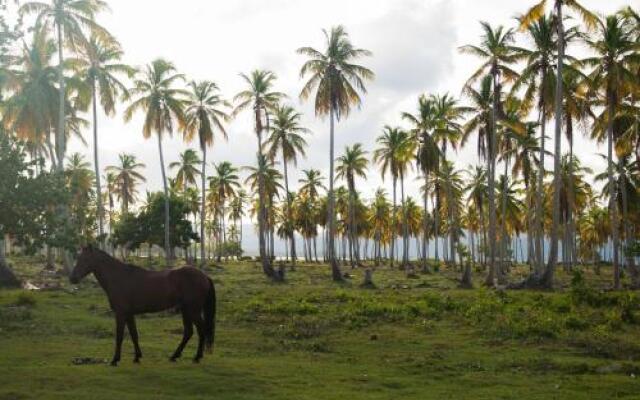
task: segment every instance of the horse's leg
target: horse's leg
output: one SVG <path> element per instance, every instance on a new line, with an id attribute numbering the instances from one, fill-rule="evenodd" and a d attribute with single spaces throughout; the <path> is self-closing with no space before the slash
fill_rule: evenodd
<path id="1" fill-rule="evenodd" d="M 192 314 L 193 321 L 196 326 L 197 331 L 199 340 L 198 342 L 198 346 L 196 355 L 193 360 L 195 363 L 199 362 L 203 355 L 203 350 L 205 338 L 204 325 L 204 321 L 202 317 L 200 311 Z"/>
<path id="2" fill-rule="evenodd" d="M 134 363 L 138 363 L 142 355 L 141 348 L 140 350 L 138 339 L 138 333 L 134 316 L 128 317 L 126 321 L 130 336 L 132 340 L 134 346 L 135 354 Z"/>
<path id="3" fill-rule="evenodd" d="M 116 317 L 116 333 L 115 352 L 111 364 L 113 366 L 117 366 L 117 364 L 120 360 L 121 356 L 121 349 L 123 338 L 125 323 L 125 316 L 117 312 Z"/>
<path id="4" fill-rule="evenodd" d="M 178 347 L 170 359 L 170 361 L 176 361 L 181 355 L 184 348 L 192 336 L 193 334 L 193 329 L 192 322 L 184 308 L 182 310 L 183 326 L 184 328 L 183 333 L 183 337 Z"/>

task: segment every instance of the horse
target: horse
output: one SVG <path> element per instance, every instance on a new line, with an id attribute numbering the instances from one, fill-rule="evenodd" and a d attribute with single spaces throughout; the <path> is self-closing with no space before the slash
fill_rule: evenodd
<path id="1" fill-rule="evenodd" d="M 193 334 L 193 324 L 196 328 L 199 340 L 196 354 L 193 361 L 197 363 L 202 359 L 204 346 L 211 353 L 214 342 L 216 305 L 216 294 L 214 285 L 211 279 L 198 269 L 187 267 L 162 271 L 151 271 L 119 261 L 103 251 L 91 246 L 87 246 L 82 248 L 70 277 L 70 283 L 75 284 L 92 272 L 106 294 L 111 308 L 115 314 L 116 329 L 115 350 L 111 365 L 116 367 L 120 360 L 124 329 L 126 323 L 135 351 L 134 363 L 138 363 L 142 357 L 134 315 L 161 311 L 177 307 L 181 312 L 184 329 L 182 339 L 169 361 L 176 362 Z"/>

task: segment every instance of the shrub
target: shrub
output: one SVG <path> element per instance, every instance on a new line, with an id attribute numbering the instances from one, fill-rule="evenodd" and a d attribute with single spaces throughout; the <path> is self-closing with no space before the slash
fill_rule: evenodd
<path id="1" fill-rule="evenodd" d="M 35 306 L 37 302 L 35 296 L 31 293 L 27 292 L 23 292 L 18 295 L 14 304 L 18 306 L 31 307 Z"/>

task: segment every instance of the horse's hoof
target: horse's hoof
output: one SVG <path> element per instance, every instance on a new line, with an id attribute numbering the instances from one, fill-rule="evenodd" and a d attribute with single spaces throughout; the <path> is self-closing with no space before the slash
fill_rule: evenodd
<path id="1" fill-rule="evenodd" d="M 139 364 L 140 363 L 140 359 L 138 358 L 136 358 L 132 361 L 136 364 Z"/>
<path id="2" fill-rule="evenodd" d="M 200 362 L 200 358 L 194 358 L 193 361 L 193 363 L 198 364 Z"/>
<path id="3" fill-rule="evenodd" d="M 176 363 L 177 359 L 176 357 L 172 357 L 168 359 L 170 360 L 169 361 L 173 363 Z"/>
<path id="4" fill-rule="evenodd" d="M 118 361 L 113 360 L 112 362 L 111 360 L 110 366 L 115 367 L 119 366 L 118 365 Z"/>

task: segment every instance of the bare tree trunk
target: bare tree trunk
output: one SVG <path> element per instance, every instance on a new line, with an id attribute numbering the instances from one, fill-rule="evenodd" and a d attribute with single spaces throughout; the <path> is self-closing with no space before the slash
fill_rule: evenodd
<path id="1" fill-rule="evenodd" d="M 204 267 L 206 263 L 206 245 L 205 232 L 206 210 L 206 167 L 207 153 L 206 144 L 201 140 L 201 149 L 203 157 L 202 159 L 201 178 L 201 187 L 200 222 L 200 231 L 201 243 L 200 252 L 201 258 L 200 262 L 202 267 Z"/>
<path id="2" fill-rule="evenodd" d="M 97 118 L 97 97 L 96 93 L 95 76 L 92 80 L 92 98 L 93 120 L 94 159 L 95 180 L 96 186 L 96 198 L 98 226 L 98 234 L 101 249 L 105 250 L 104 221 L 104 209 L 102 200 L 101 181 L 101 177 L 99 163 L 98 125 Z"/>
<path id="3" fill-rule="evenodd" d="M 611 225 L 613 248 L 614 289 L 621 289 L 620 276 L 618 226 L 618 206 L 616 198 L 617 189 L 614 178 L 613 145 L 613 130 L 614 126 L 613 121 L 615 114 L 615 102 L 614 95 L 609 89 L 607 95 L 608 105 L 608 122 L 607 131 L 608 151 L 607 155 L 608 167 L 607 171 L 610 191 L 610 201 L 609 199 L 611 218 Z"/>
<path id="4" fill-rule="evenodd" d="M 5 234 L 0 232 L 0 288 L 15 287 L 20 287 L 20 282 L 15 275 L 11 269 L 7 261 L 5 251 Z"/>
<path id="5" fill-rule="evenodd" d="M 550 250 L 548 264 L 541 282 L 543 286 L 549 289 L 553 287 L 554 277 L 558 254 L 558 239 L 560 216 L 560 201 L 561 179 L 560 174 L 562 127 L 563 117 L 562 97 L 563 93 L 563 67 L 565 46 L 564 41 L 564 30 L 562 20 L 562 2 L 557 2 L 556 4 L 558 39 L 558 51 L 555 108 L 555 131 L 554 170 L 554 184 L 553 207 Z"/>
<path id="6" fill-rule="evenodd" d="M 158 147 L 160 159 L 161 172 L 162 176 L 164 193 L 164 209 L 165 213 L 164 217 L 164 238 L 165 260 L 167 266 L 171 266 L 173 261 L 172 254 L 172 250 L 170 242 L 170 216 L 169 195 L 169 191 L 167 183 L 164 160 L 162 142 L 162 137 L 159 132 L 157 136 L 158 140 Z"/>
<path id="7" fill-rule="evenodd" d="M 497 70 L 492 72 L 493 79 L 494 95 L 492 111 L 492 127 L 490 133 L 490 147 L 488 175 L 489 205 L 489 239 L 490 253 L 489 272 L 485 281 L 485 285 L 493 286 L 496 278 L 496 215 L 495 192 L 495 174 L 496 154 L 497 148 L 496 144 L 497 138 L 497 111 L 499 98 Z"/>
<path id="8" fill-rule="evenodd" d="M 336 257 L 334 240 L 335 238 L 335 205 L 334 182 L 334 140 L 335 120 L 333 102 L 330 108 L 330 170 L 328 200 L 328 256 L 332 271 L 332 277 L 334 281 L 339 281 L 344 280 Z"/>

